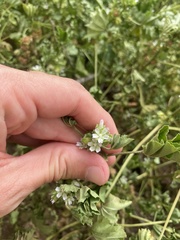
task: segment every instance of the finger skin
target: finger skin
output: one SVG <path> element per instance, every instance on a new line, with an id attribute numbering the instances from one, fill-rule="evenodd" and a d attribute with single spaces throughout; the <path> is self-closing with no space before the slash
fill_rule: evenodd
<path id="1" fill-rule="evenodd" d="M 105 123 L 110 130 L 117 133 L 116 127 L 110 115 L 98 104 L 84 87 L 76 81 L 47 74 L 38 72 L 26 72 L 14 69 L 10 71 L 6 68 L 2 68 L 0 72 L 0 79 L 3 79 L 2 83 L 6 89 L 8 89 L 13 94 L 16 101 L 16 104 L 19 103 L 21 107 L 29 113 L 36 111 L 37 115 L 44 118 L 55 118 L 68 115 L 73 116 L 79 123 L 79 124 L 88 129 L 93 129 L 102 117 L 104 119 Z M 6 94 L 4 94 L 6 102 L 5 104 L 8 112 L 12 104 Z M 16 81 L 9 81 L 9 79 L 12 79 L 12 75 Z M 9 83 L 8 85 L 3 83 L 8 79 Z"/>
<path id="2" fill-rule="evenodd" d="M 27 133 L 31 134 L 32 132 L 30 128 L 39 118 L 44 119 L 56 119 L 67 115 L 75 118 L 79 125 L 88 130 L 92 130 L 95 126 L 102 119 L 104 120 L 105 124 L 110 130 L 111 133 L 117 133 L 117 130 L 113 120 L 109 114 L 98 104 L 84 87 L 74 80 L 59 77 L 39 72 L 27 72 L 5 67 L 0 68 L 0 83 L 1 87 L 0 96 L 1 101 L 0 106 L 0 129 L 4 128 L 4 121 L 6 124 L 6 130 L 1 134 L 0 149 L 1 151 L 5 151 L 6 134 L 13 135 L 21 134 L 26 131 Z M 41 126 L 38 131 L 43 131 Z M 57 132 L 62 129 L 57 127 Z M 57 140 L 56 136 L 51 140 Z M 48 127 L 44 130 L 48 131 Z"/>
<path id="3" fill-rule="evenodd" d="M 100 185 L 104 184 L 108 180 L 109 174 L 109 167 L 102 157 L 97 154 L 78 149 L 74 144 L 80 138 L 74 130 L 64 126 L 60 118 L 64 116 L 72 116 L 84 130 L 92 130 L 102 118 L 105 124 L 109 129 L 112 134 L 118 133 L 114 122 L 110 115 L 100 106 L 84 87 L 74 80 L 59 77 L 39 72 L 27 72 L 10 68 L 0 65 L 0 128 L 1 129 L 0 138 L 0 216 L 4 216 L 17 207 L 26 196 L 45 183 L 62 179 L 84 179 Z M 37 148 L 27 153 L 22 156 L 16 157 L 6 154 L 6 142 L 7 138 L 22 143 L 31 145 L 36 144 Z M 110 165 L 114 162 L 116 158 L 112 157 L 108 159 Z"/>
<path id="4" fill-rule="evenodd" d="M 26 197 L 33 191 L 43 184 L 61 179 L 82 179 L 90 181 L 100 185 L 104 184 L 108 180 L 109 174 L 109 167 L 102 157 L 95 153 L 92 153 L 85 150 L 81 150 L 72 144 L 58 143 L 49 143 L 38 148 L 22 156 L 18 157 L 0 156 L 2 160 L 0 162 L 0 175 L 3 180 L 0 184 L 1 193 L 0 198 L 1 203 L 0 206 L 0 217 L 4 216 L 17 207 L 23 200 Z"/>

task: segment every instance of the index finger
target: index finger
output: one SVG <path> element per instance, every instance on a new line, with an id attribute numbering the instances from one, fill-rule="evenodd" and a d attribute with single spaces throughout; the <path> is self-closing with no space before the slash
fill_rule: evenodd
<path id="1" fill-rule="evenodd" d="M 34 105 L 37 112 L 37 116 L 44 118 L 56 118 L 66 116 L 71 116 L 77 121 L 79 125 L 88 130 L 93 129 L 98 122 L 103 119 L 105 124 L 109 129 L 111 133 L 117 133 L 117 129 L 113 120 L 109 113 L 103 109 L 100 105 L 81 84 L 74 80 L 70 79 L 47 74 L 40 72 L 27 72 L 15 69 L 3 68 L 5 72 L 6 79 L 13 79 L 13 90 L 15 94 L 20 102 L 23 100 L 26 101 L 25 105 L 22 101 L 22 107 L 28 108 L 32 108 L 32 104 Z"/>

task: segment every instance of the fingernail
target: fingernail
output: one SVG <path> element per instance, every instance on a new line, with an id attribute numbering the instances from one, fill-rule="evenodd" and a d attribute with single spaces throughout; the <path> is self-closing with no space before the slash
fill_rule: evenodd
<path id="1" fill-rule="evenodd" d="M 92 182 L 96 183 L 96 184 L 100 185 L 104 184 L 106 180 L 105 175 L 102 169 L 103 168 L 101 168 L 94 166 L 93 167 L 89 167 L 86 172 L 85 177 L 86 180 Z"/>

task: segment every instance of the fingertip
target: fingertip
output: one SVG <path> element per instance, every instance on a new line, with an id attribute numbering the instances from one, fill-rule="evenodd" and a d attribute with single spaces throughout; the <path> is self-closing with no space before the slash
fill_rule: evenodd
<path id="1" fill-rule="evenodd" d="M 87 168 L 85 176 L 85 180 L 96 183 L 97 185 L 101 185 L 105 184 L 108 180 L 109 176 L 109 168 L 107 167 L 102 167 L 92 166 L 88 168 Z"/>
<path id="2" fill-rule="evenodd" d="M 116 157 L 114 156 L 109 156 L 107 160 L 108 165 L 110 166 L 114 165 L 116 161 Z"/>

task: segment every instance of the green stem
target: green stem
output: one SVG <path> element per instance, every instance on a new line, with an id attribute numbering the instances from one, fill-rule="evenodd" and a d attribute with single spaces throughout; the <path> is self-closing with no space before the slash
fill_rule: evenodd
<path id="1" fill-rule="evenodd" d="M 148 223 L 152 221 L 149 220 L 136 215 L 130 213 L 130 217 L 135 218 L 133 219 L 138 219 L 140 221 L 148 222 Z"/>
<path id="2" fill-rule="evenodd" d="M 154 167 L 154 170 L 158 170 L 158 169 L 162 168 L 171 164 L 175 164 L 175 162 L 173 161 L 167 161 L 169 162 L 165 162 L 161 164 Z M 149 176 L 149 172 L 145 172 L 141 174 L 136 177 L 137 180 L 139 180 L 146 177 L 151 178 Z M 173 175 L 171 174 L 167 174 L 165 175 L 161 175 L 157 176 L 157 175 L 152 178 L 162 177 L 165 177 Z"/>
<path id="3" fill-rule="evenodd" d="M 74 222 L 69 224 L 60 229 L 59 231 L 47 238 L 47 240 L 50 240 L 55 238 L 55 236 L 56 236 L 60 233 L 70 228 L 80 224 L 78 221 L 76 221 Z"/>
<path id="4" fill-rule="evenodd" d="M 132 150 L 134 151 L 125 151 L 118 154 L 116 155 L 123 155 L 132 154 L 130 153 L 134 154 L 138 154 L 143 152 L 143 150 L 136 151 Z"/>
<path id="5" fill-rule="evenodd" d="M 164 167 L 175 163 L 175 162 L 171 160 L 166 162 L 165 162 L 155 167 L 155 171 L 157 169 L 163 168 Z"/>
<path id="6" fill-rule="evenodd" d="M 122 74 L 118 74 L 109 85 L 102 95 L 101 97 L 101 101 L 103 101 L 103 100 L 107 94 L 115 84 L 121 75 Z"/>
<path id="7" fill-rule="evenodd" d="M 143 150 L 136 151 L 132 150 L 134 151 L 126 151 L 115 154 L 108 154 L 108 156 L 113 156 L 126 155 L 133 153 L 134 154 L 138 154 L 143 152 Z M 107 149 L 106 147 L 105 149 Z"/>
<path id="8" fill-rule="evenodd" d="M 94 65 L 95 71 L 95 87 L 98 87 L 98 80 L 97 75 L 98 61 L 98 57 L 97 44 L 95 44 L 95 67 Z"/>
<path id="9" fill-rule="evenodd" d="M 180 128 L 178 127 L 173 127 L 169 126 L 169 130 L 177 131 L 180 132 Z"/>
<path id="10" fill-rule="evenodd" d="M 109 189 L 106 194 L 106 198 L 108 196 L 116 184 L 124 170 L 127 166 L 134 155 L 134 153 L 131 153 L 126 159 L 121 168 L 114 179 Z M 140 143 L 134 148 L 133 152 L 135 152 L 139 150 L 142 146 L 144 144 L 159 130 L 162 126 L 162 124 L 158 124 L 144 139 L 142 139 Z"/>
<path id="11" fill-rule="evenodd" d="M 102 101 L 110 90 L 116 82 L 116 77 L 109 85 L 102 95 L 101 97 L 101 101 Z"/>
<path id="12" fill-rule="evenodd" d="M 164 225 L 162 230 L 161 233 L 161 234 L 158 240 L 161 240 L 163 236 L 165 231 L 166 231 L 167 226 L 170 221 L 170 219 L 176 206 L 176 204 L 177 204 L 180 197 L 180 188 L 173 203 L 170 210 Z"/>
<path id="13" fill-rule="evenodd" d="M 141 107 L 144 108 L 145 106 L 144 98 L 142 88 L 143 87 L 139 84 L 138 83 L 139 95 L 140 95 L 139 100 Z"/>
<path id="14" fill-rule="evenodd" d="M 75 237 L 73 236 L 79 233 L 79 230 L 75 230 L 71 232 L 62 237 L 60 240 L 66 240 L 71 239 L 72 236 Z"/>
<path id="15" fill-rule="evenodd" d="M 167 62 L 163 61 L 165 62 L 161 61 L 159 62 L 162 64 L 172 66 L 178 68 L 180 68 L 180 65 Z"/>
<path id="16" fill-rule="evenodd" d="M 141 227 L 153 225 L 163 224 L 165 221 L 156 221 L 152 222 L 141 223 L 133 224 L 121 224 L 121 226 L 126 227 Z"/>
<path id="17" fill-rule="evenodd" d="M 130 136 L 128 137 L 135 135 L 140 132 L 142 131 L 139 129 L 137 129 L 127 135 Z"/>

